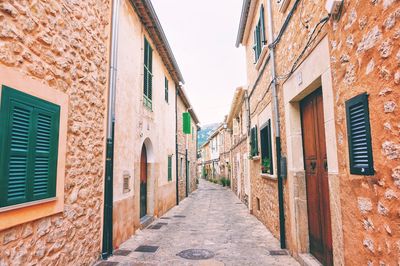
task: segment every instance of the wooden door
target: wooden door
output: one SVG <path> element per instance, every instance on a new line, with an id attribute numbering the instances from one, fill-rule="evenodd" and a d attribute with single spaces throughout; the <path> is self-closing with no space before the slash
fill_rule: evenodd
<path id="1" fill-rule="evenodd" d="M 310 253 L 314 255 L 323 265 L 333 265 L 330 208 L 327 159 L 325 137 L 324 123 L 323 102 L 322 91 L 321 88 L 316 91 L 304 99 L 301 103 L 303 142 L 306 176 L 306 183 L 308 215 L 310 247 Z"/>
<path id="2" fill-rule="evenodd" d="M 147 213 L 147 154 L 145 146 L 143 145 L 141 154 L 140 169 L 140 218 L 144 217 Z"/>

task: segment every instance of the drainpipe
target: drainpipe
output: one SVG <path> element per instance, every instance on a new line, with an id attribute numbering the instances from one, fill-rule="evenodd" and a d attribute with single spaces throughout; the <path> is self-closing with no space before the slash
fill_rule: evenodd
<path id="1" fill-rule="evenodd" d="M 103 224 L 103 235 L 102 258 L 105 259 L 112 255 L 113 249 L 113 182 L 113 170 L 114 136 L 115 114 L 115 100 L 116 88 L 117 66 L 118 36 L 119 6 L 120 0 L 113 0 L 112 19 L 111 40 L 110 55 L 110 71 L 109 73 L 110 77 L 109 88 L 108 103 L 107 126 L 106 162 L 105 169 L 104 207 Z"/>
<path id="2" fill-rule="evenodd" d="M 277 93 L 276 79 L 275 60 L 275 47 L 271 45 L 270 49 L 271 61 L 272 87 L 272 93 L 274 112 L 276 144 L 277 164 L 278 186 L 279 215 L 280 227 L 280 240 L 281 248 L 284 249 L 286 248 L 285 233 L 285 224 L 284 205 L 283 182 L 283 178 L 281 175 L 281 171 L 280 167 L 281 163 L 281 147 L 280 124 L 279 105 Z M 273 26 L 272 15 L 272 5 L 271 0 L 267 0 L 268 24 L 269 24 L 268 31 L 268 39 L 274 44 Z"/>
<path id="3" fill-rule="evenodd" d="M 178 86 L 175 86 L 175 91 L 176 89 L 175 96 L 175 114 L 176 118 L 175 129 L 175 141 L 176 145 L 175 149 L 176 159 L 176 205 L 179 205 L 179 184 L 178 167 L 179 169 L 178 160 L 178 113 L 177 104 L 179 92 L 179 90 Z"/>

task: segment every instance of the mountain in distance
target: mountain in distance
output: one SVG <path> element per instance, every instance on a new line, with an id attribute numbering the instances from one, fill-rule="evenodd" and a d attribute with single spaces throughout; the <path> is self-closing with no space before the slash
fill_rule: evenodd
<path id="1" fill-rule="evenodd" d="M 198 147 L 199 147 L 205 143 L 210 135 L 215 131 L 220 124 L 221 123 L 211 123 L 213 124 L 208 124 L 201 127 L 201 131 L 198 132 Z"/>

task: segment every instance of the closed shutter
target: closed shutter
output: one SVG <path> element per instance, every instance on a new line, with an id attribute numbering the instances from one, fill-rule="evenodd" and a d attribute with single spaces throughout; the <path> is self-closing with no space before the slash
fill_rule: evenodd
<path id="1" fill-rule="evenodd" d="M 149 42 L 148 42 L 146 38 L 144 40 L 144 86 L 143 90 L 144 96 L 144 104 L 151 109 L 152 107 L 152 49 Z"/>
<path id="2" fill-rule="evenodd" d="M 168 181 L 171 181 L 172 179 L 172 156 L 168 156 Z"/>
<path id="3" fill-rule="evenodd" d="M 257 126 L 254 126 L 251 130 L 251 156 L 257 156 L 258 154 L 258 141 Z"/>
<path id="4" fill-rule="evenodd" d="M 168 104 L 169 98 L 169 91 L 168 84 L 168 80 L 165 76 L 165 100 Z"/>
<path id="5" fill-rule="evenodd" d="M 348 133 L 349 152 L 350 164 L 350 174 L 367 175 L 374 175 L 373 158 L 371 142 L 371 134 L 369 116 L 368 99 L 368 95 L 364 93 L 351 99 L 346 102 L 346 110 Z"/>
<path id="6" fill-rule="evenodd" d="M 260 12 L 260 28 L 261 40 L 262 44 L 261 47 L 266 44 L 265 28 L 265 24 L 264 17 L 265 19 L 264 11 L 264 7 L 265 6 L 261 5 Z"/>
<path id="7" fill-rule="evenodd" d="M 0 132 L 0 136 L 2 140 L 0 147 L 1 154 L 0 163 L 0 207 L 8 206 L 52 197 L 56 196 L 56 184 L 58 149 L 59 118 L 60 110 L 58 106 L 21 92 L 3 86 L 0 114 L 2 125 Z"/>

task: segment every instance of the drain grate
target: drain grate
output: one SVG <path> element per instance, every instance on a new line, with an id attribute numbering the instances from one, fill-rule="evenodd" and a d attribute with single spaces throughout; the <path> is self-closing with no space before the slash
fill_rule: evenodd
<path id="1" fill-rule="evenodd" d="M 172 218 L 169 217 L 162 217 L 159 219 L 164 219 L 167 220 Z"/>
<path id="2" fill-rule="evenodd" d="M 103 261 L 99 263 L 95 266 L 115 266 L 119 264 L 119 262 L 105 261 Z"/>
<path id="3" fill-rule="evenodd" d="M 182 215 L 175 215 L 172 217 L 179 218 L 186 218 L 186 216 Z"/>
<path id="4" fill-rule="evenodd" d="M 159 246 L 142 245 L 140 246 L 133 251 L 138 252 L 154 253 L 158 250 Z"/>
<path id="5" fill-rule="evenodd" d="M 156 224 L 154 225 L 152 225 L 146 228 L 149 229 L 157 230 L 161 229 L 162 225 Z"/>
<path id="6" fill-rule="evenodd" d="M 182 251 L 176 255 L 186 259 L 193 260 L 206 260 L 211 258 L 215 256 L 215 255 L 212 251 L 205 249 L 190 249 Z"/>
<path id="7" fill-rule="evenodd" d="M 287 251 L 288 250 L 271 250 L 270 252 L 269 250 L 269 255 L 274 256 L 282 256 L 289 255 Z"/>
<path id="8" fill-rule="evenodd" d="M 114 250 L 113 255 L 120 256 L 127 256 L 132 252 L 131 250 L 119 249 L 115 251 Z"/>
<path id="9" fill-rule="evenodd" d="M 169 224 L 164 222 L 160 222 L 155 225 L 158 225 L 165 226 Z"/>

